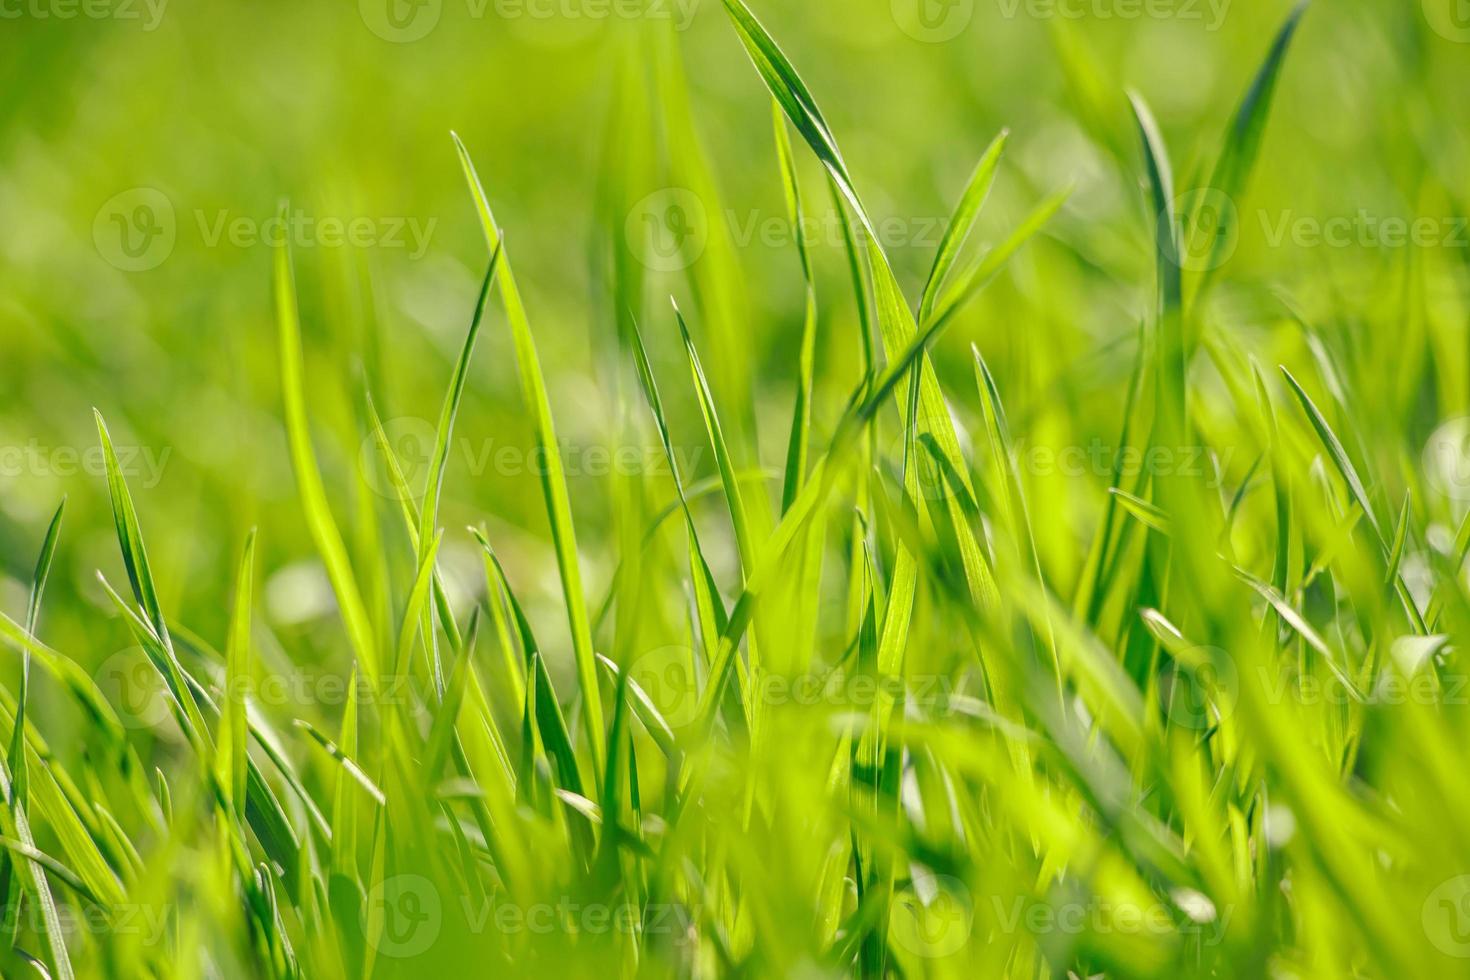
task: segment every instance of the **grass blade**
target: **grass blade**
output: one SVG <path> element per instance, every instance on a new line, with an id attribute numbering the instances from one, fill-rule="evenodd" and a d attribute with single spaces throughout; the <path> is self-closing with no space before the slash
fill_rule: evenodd
<path id="1" fill-rule="evenodd" d="M 524 402 L 534 418 L 540 457 L 545 460 L 542 487 L 554 542 L 583 701 L 582 716 L 591 749 L 595 773 L 601 772 L 605 752 L 602 708 L 589 615 L 583 590 L 567 485 L 545 383 L 526 311 L 507 256 L 501 256 L 499 280 L 501 297 L 511 327 Z M 469 154 L 457 135 L 453 137 L 491 254 L 503 249 L 502 237 Z"/>

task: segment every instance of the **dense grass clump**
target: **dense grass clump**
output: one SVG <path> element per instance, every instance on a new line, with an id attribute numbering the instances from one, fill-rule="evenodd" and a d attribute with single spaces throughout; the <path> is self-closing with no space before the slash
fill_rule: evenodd
<path id="1" fill-rule="evenodd" d="M 0 693 L 0 876 L 3 976 L 359 978 L 441 976 L 1407 977 L 1460 975 L 1470 954 L 1467 632 L 1466 426 L 1450 418 L 1468 405 L 1462 267 L 1414 251 L 1363 305 L 1330 272 L 1232 279 L 1278 91 L 1287 87 L 1302 7 L 1254 45 L 1242 95 L 1181 184 L 1148 100 L 1109 79 L 1065 22 L 1052 37 L 1078 123 L 1137 186 L 1127 231 L 1090 219 L 1084 188 L 1025 184 L 998 221 L 986 204 L 1014 166 L 1007 129 L 989 141 L 915 276 L 796 65 L 742 0 L 724 0 L 721 15 L 756 70 L 742 82 L 771 106 L 775 146 L 767 177 L 785 206 L 787 282 L 767 295 L 751 285 L 694 123 L 678 46 L 662 31 L 639 32 L 615 63 L 592 232 L 595 379 L 543 368 L 543 353 L 576 331 L 544 328 L 511 246 L 561 229 L 497 223 L 498 190 L 476 170 L 502 148 L 451 139 L 484 244 L 437 404 L 406 404 L 404 372 L 365 306 L 371 269 L 326 269 L 280 240 L 270 249 L 272 319 L 242 342 L 246 361 L 268 350 L 278 477 L 252 498 L 257 458 L 232 441 L 231 543 L 186 541 L 196 520 L 177 498 L 140 485 L 125 447 L 96 413 L 97 454 L 119 554 L 67 605 L 62 643 L 46 600 L 53 565 L 75 566 L 65 503 L 29 534 L 36 559 L 26 603 L 0 617 L 19 669 Z M 502 511 L 469 503 L 466 440 L 483 436 L 486 372 L 512 387 L 529 452 L 474 456 L 513 473 Z M 1083 341 L 1082 310 L 1128 289 L 1146 299 L 1102 347 Z M 131 654 L 69 648 L 79 635 L 122 629 Z M 569 451 L 556 419 L 604 432 L 599 450 Z M 171 544 L 156 562 L 145 544 L 161 528 Z M 1115 254 L 1134 279 L 1101 281 Z"/>

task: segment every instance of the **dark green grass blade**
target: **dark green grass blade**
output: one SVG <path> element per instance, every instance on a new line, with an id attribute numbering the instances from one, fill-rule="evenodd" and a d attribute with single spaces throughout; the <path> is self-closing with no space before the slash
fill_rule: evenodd
<path id="1" fill-rule="evenodd" d="M 742 0 L 724 0 L 724 5 L 740 38 L 757 70 L 784 112 L 829 172 L 839 188 L 857 213 L 872 237 L 877 237 L 859 200 L 833 136 L 814 99 L 792 65 L 770 35 L 754 16 Z"/>

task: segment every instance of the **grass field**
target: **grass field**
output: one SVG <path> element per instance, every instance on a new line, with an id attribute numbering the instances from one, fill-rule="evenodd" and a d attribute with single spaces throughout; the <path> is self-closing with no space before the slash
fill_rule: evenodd
<path id="1" fill-rule="evenodd" d="M 412 0 L 208 6 L 145 0 L 0 0 L 0 547 L 0 976 L 157 978 L 582 977 L 1470 977 L 1470 579 L 1470 227 L 1463 210 L 1470 156 L 1470 11 L 1463 1 L 863 0 L 844 5 L 746 0 Z"/>

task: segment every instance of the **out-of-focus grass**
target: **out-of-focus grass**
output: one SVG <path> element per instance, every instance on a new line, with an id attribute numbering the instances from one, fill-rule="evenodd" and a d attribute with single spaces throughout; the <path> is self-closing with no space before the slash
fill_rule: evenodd
<path id="1" fill-rule="evenodd" d="M 0 895 L 4 976 L 419 976 L 451 967 L 530 975 L 1455 976 L 1470 956 L 1470 855 L 1464 782 L 1470 409 L 1464 192 L 1470 31 L 1454 2 L 1318 4 L 893 0 L 823 9 L 735 0 L 418 2 L 233 7 L 29 0 L 0 7 L 0 541 L 4 556 Z"/>

